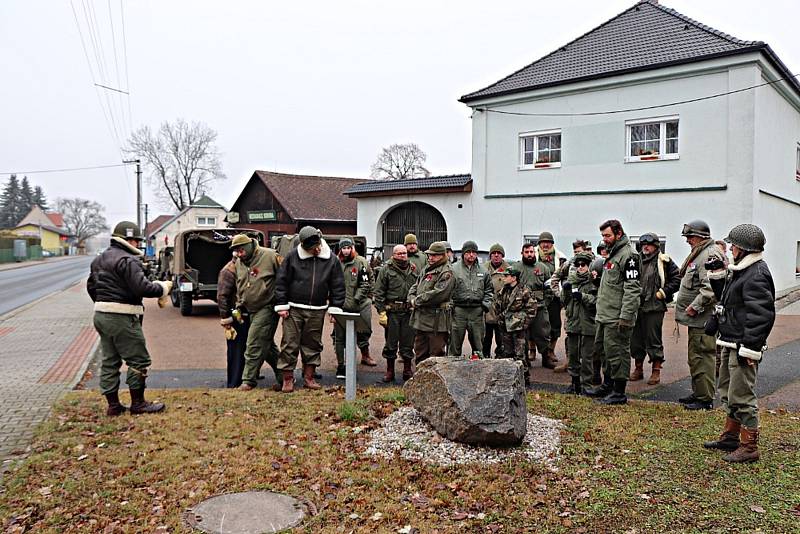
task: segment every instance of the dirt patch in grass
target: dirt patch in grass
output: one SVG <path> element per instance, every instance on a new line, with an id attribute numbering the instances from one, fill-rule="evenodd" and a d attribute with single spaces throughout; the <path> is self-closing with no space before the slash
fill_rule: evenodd
<path id="1" fill-rule="evenodd" d="M 518 459 L 501 464 L 440 467 L 396 458 L 385 460 L 363 454 L 372 428 L 405 402 L 399 390 L 365 389 L 357 403 L 344 408 L 343 391 L 335 389 L 286 395 L 259 390 L 247 394 L 223 390 L 158 392 L 169 408 L 163 415 L 107 418 L 98 394 L 78 391 L 61 400 L 49 421 L 41 426 L 29 457 L 5 474 L 0 501 L 0 524 L 6 532 L 186 532 L 180 514 L 207 497 L 222 493 L 263 489 L 289 494 L 308 503 L 311 514 L 298 530 L 309 532 L 522 532 L 751 532 L 797 532 L 800 515 L 800 419 L 794 414 L 764 413 L 761 463 L 730 466 L 717 453 L 703 450 L 699 443 L 719 433 L 723 420 L 722 412 L 690 413 L 671 405 L 637 402 L 625 407 L 600 407 L 588 400 L 554 394 L 529 395 L 529 412 L 564 421 L 561 456 L 554 468 Z"/>

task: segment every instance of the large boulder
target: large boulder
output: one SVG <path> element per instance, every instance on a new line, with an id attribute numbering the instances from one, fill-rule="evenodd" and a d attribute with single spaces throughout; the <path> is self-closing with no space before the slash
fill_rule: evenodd
<path id="1" fill-rule="evenodd" d="M 405 396 L 412 404 L 441 435 L 453 441 L 478 445 L 510 446 L 521 443 L 526 433 L 527 414 L 522 363 L 509 359 L 457 360 L 446 358 L 429 358 L 419 365 L 413 377 L 404 386 Z"/>

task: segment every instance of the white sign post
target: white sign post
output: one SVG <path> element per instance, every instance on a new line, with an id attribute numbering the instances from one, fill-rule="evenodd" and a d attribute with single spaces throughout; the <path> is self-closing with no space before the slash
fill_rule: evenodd
<path id="1" fill-rule="evenodd" d="M 359 313 L 342 312 L 330 313 L 341 327 L 342 325 L 345 330 L 345 367 L 346 371 L 345 390 L 345 399 L 349 401 L 355 400 L 356 396 L 357 385 L 356 346 L 356 323 L 359 322 L 359 326 L 364 327 L 363 320 Z"/>

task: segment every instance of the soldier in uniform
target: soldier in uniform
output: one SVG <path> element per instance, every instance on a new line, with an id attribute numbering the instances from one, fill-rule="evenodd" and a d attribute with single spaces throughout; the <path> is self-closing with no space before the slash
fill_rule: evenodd
<path id="1" fill-rule="evenodd" d="M 759 433 L 758 405 L 755 389 L 759 364 L 766 349 L 766 342 L 775 321 L 775 289 L 770 271 L 762 256 L 766 239 L 760 228 L 751 224 L 742 224 L 732 228 L 726 240 L 732 244 L 733 263 L 726 268 L 723 261 L 716 258 L 710 259 L 706 266 L 714 293 L 720 304 L 706 333 L 712 333 L 716 324 L 717 344 L 722 347 L 722 363 L 720 367 L 719 388 L 722 406 L 727 416 L 723 432 L 718 440 L 704 443 L 703 447 L 731 451 L 722 459 L 735 463 L 756 461 L 761 457 L 758 449 Z"/>
<path id="2" fill-rule="evenodd" d="M 220 315 L 221 324 L 225 333 L 227 349 L 226 388 L 238 388 L 242 382 L 242 376 L 245 365 L 245 355 L 246 345 L 249 329 L 249 318 L 239 314 L 239 321 L 233 317 L 236 307 L 236 262 L 237 258 L 234 252 L 233 258 L 221 270 L 218 276 L 217 302 Z"/>
<path id="3" fill-rule="evenodd" d="M 427 267 L 427 260 L 424 254 L 421 253 L 418 248 L 418 244 L 416 236 L 412 233 L 407 233 L 404 238 L 404 244 L 406 247 L 408 255 L 408 261 L 415 265 L 417 272 L 420 273 Z"/>
<path id="4" fill-rule="evenodd" d="M 629 239 L 618 220 L 609 220 L 600 225 L 601 234 L 609 252 L 600 281 L 596 306 L 596 333 L 594 350 L 599 353 L 604 364 L 604 381 L 602 385 L 586 391 L 587 395 L 600 398 L 600 402 L 607 405 L 627 404 L 627 397 L 625 392 L 630 373 L 630 351 L 632 330 L 635 323 L 639 306 L 641 289 L 638 255 L 631 246 Z"/>
<path id="5" fill-rule="evenodd" d="M 145 276 L 142 264 L 143 252 L 138 248 L 144 239 L 139 228 L 134 222 L 122 221 L 115 226 L 109 247 L 99 256 L 92 261 L 86 290 L 94 303 L 94 325 L 99 335 L 102 354 L 100 389 L 108 404 L 106 415 L 119 416 L 129 409 L 119 401 L 120 370 L 123 360 L 128 367 L 126 382 L 129 387 L 131 399 L 130 413 L 135 414 L 161 412 L 165 404 L 146 401 L 144 395 L 148 367 L 151 363 L 142 328 L 143 308 L 143 298 L 160 298 L 168 296 L 172 287 L 172 281 L 150 282 Z"/>
<path id="6" fill-rule="evenodd" d="M 592 385 L 593 367 L 592 369 L 594 344 L 596 329 L 595 321 L 597 293 L 597 289 L 592 279 L 589 268 L 594 256 L 589 252 L 579 252 L 573 259 L 573 267 L 570 271 L 566 280 L 562 285 L 561 298 L 566 314 L 566 330 L 567 334 L 566 345 L 568 360 L 568 371 L 571 377 L 571 384 L 564 393 L 580 395 Z"/>
<path id="7" fill-rule="evenodd" d="M 485 333 L 484 313 L 490 309 L 493 297 L 493 286 L 486 270 L 478 261 L 478 245 L 473 241 L 466 241 L 462 246 L 462 258 L 452 266 L 455 283 L 452 296 L 453 304 L 453 317 L 449 343 L 448 356 L 461 356 L 464 336 L 468 335 L 472 354 L 482 355 L 483 341 Z"/>
<path id="8" fill-rule="evenodd" d="M 385 327 L 385 337 L 386 341 L 383 351 L 383 356 L 386 360 L 386 372 L 382 380 L 386 383 L 393 383 L 395 379 L 395 366 L 398 350 L 403 362 L 403 381 L 405 382 L 413 376 L 412 364 L 414 339 L 414 331 L 410 324 L 411 308 L 407 300 L 409 291 L 416 281 L 418 273 L 415 265 L 408 261 L 407 251 L 405 245 L 395 245 L 391 259 L 380 270 L 374 285 L 374 303 L 379 315 L 379 323 Z"/>
<path id="9" fill-rule="evenodd" d="M 505 252 L 503 247 L 499 243 L 495 243 L 490 247 L 489 254 L 489 259 L 483 265 L 490 279 L 493 289 L 495 299 L 504 285 L 505 271 L 511 266 L 504 260 Z M 495 357 L 499 357 L 503 354 L 502 341 L 497 318 L 492 308 L 485 315 L 485 322 L 486 332 L 483 341 L 482 353 L 486 357 L 490 357 L 493 338 L 495 345 Z"/>
<path id="10" fill-rule="evenodd" d="M 531 243 L 525 243 L 522 248 L 522 259 L 511 266 L 521 272 L 520 282 L 528 287 L 537 303 L 537 315 L 528 327 L 528 349 L 531 361 L 535 359 L 536 348 L 542 356 L 542 367 L 553 369 L 556 363 L 550 360 L 549 343 L 550 327 L 546 305 L 546 298 L 552 298 L 552 291 L 548 282 L 549 276 L 547 266 L 537 260 L 535 246 Z"/>
<path id="11" fill-rule="evenodd" d="M 414 350 L 417 364 L 432 356 L 444 356 L 451 326 L 451 298 L 455 282 L 451 265 L 447 260 L 446 249 L 443 242 L 433 242 L 425 253 L 428 257 L 428 265 L 410 289 L 407 300 L 413 309 L 410 321 L 415 331 Z"/>
<path id="12" fill-rule="evenodd" d="M 563 262 L 559 268 L 552 275 L 549 282 L 552 290 L 559 299 L 561 294 L 560 283 L 568 280 L 569 276 L 575 272 L 574 260 L 577 255 L 583 252 L 587 252 L 594 262 L 594 255 L 591 250 L 591 244 L 579 239 L 572 243 L 573 255 L 567 262 Z M 565 362 L 556 366 L 553 370 L 556 373 L 567 372 L 569 364 L 569 358 Z M 560 305 L 564 307 L 563 300 Z"/>
<path id="13" fill-rule="evenodd" d="M 288 254 L 281 264 L 277 275 L 275 288 L 276 300 L 275 310 L 283 320 L 283 332 L 278 367 L 282 372 L 282 391 L 287 394 L 294 391 L 294 369 L 297 363 L 298 353 L 302 354 L 304 386 L 310 389 L 322 388 L 314 379 L 314 371 L 321 363 L 322 344 L 321 340 L 326 309 L 333 313 L 340 312 L 345 299 L 344 279 L 341 264 L 317 229 L 306 225 L 299 232 L 300 244 Z"/>
<path id="14" fill-rule="evenodd" d="M 339 251 L 338 258 L 342 265 L 345 289 L 345 299 L 342 311 L 348 312 L 359 313 L 364 324 L 357 332 L 357 344 L 361 353 L 361 364 L 372 367 L 378 364 L 369 354 L 369 339 L 372 333 L 371 326 L 371 310 L 372 302 L 370 296 L 372 289 L 372 282 L 370 276 L 370 269 L 366 259 L 356 253 L 353 238 L 345 237 L 339 241 Z M 342 379 L 346 378 L 344 357 L 345 343 L 345 328 L 334 320 L 334 343 L 337 360 L 336 377 Z"/>
<path id="15" fill-rule="evenodd" d="M 252 391 L 256 386 L 259 372 L 265 360 L 274 372 L 276 383 L 273 389 L 277 391 L 282 381 L 282 376 L 277 367 L 278 350 L 273 338 L 277 329 L 278 319 L 273 307 L 275 302 L 275 280 L 279 265 L 277 253 L 272 249 L 259 246 L 256 240 L 239 233 L 231 242 L 231 248 L 238 259 L 236 263 L 236 283 L 237 307 L 244 316 L 249 318 L 250 327 L 248 332 L 245 351 L 245 362 L 240 391 Z M 231 328 L 232 319 L 223 319 L 223 327 Z"/>
<path id="16" fill-rule="evenodd" d="M 513 358 L 523 363 L 526 386 L 530 384 L 529 362 L 526 356 L 526 333 L 528 326 L 537 313 L 537 305 L 527 286 L 519 282 L 521 274 L 519 270 L 510 267 L 503 272 L 504 284 L 493 303 L 492 310 L 497 319 L 502 338 L 503 350 L 502 356 L 497 357 Z"/>
<path id="17" fill-rule="evenodd" d="M 547 308 L 548 320 L 550 324 L 548 356 L 547 357 L 552 364 L 555 371 L 555 364 L 558 360 L 555 354 L 555 347 L 561 334 L 562 327 L 561 306 L 561 302 L 557 295 L 553 292 L 551 287 L 551 291 L 545 295 L 545 303 Z M 547 276 L 549 281 L 555 272 L 567 263 L 567 259 L 564 254 L 556 249 L 554 245 L 554 238 L 551 232 L 545 231 L 540 234 L 537 249 L 537 259 L 546 266 L 548 272 Z"/>
<path id="18" fill-rule="evenodd" d="M 664 351 L 662 339 L 663 319 L 667 308 L 667 304 L 671 302 L 680 285 L 680 279 L 678 267 L 668 255 L 660 252 L 659 239 L 655 233 L 645 233 L 640 236 L 639 241 L 641 248 L 641 302 L 632 337 L 631 355 L 636 365 L 630 376 L 630 381 L 642 380 L 644 376 L 643 368 L 645 355 L 649 355 L 651 364 L 651 375 L 647 383 L 652 386 L 660 383 L 660 373 L 664 360 Z"/>
<path id="19" fill-rule="evenodd" d="M 680 288 L 676 297 L 675 318 L 678 323 L 688 328 L 688 360 L 692 382 L 692 394 L 679 400 L 687 410 L 711 409 L 713 405 L 715 373 L 715 341 L 713 337 L 705 334 L 704 325 L 711 316 L 716 300 L 704 266 L 707 261 L 713 258 L 723 259 L 721 252 L 711 237 L 710 229 L 706 221 L 696 220 L 683 225 L 682 234 L 691 248 L 691 252 L 684 261 L 679 271 L 681 278 Z"/>

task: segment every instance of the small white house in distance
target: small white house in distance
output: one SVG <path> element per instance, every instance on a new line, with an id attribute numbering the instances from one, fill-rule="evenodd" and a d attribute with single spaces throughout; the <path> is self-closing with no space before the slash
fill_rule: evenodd
<path id="1" fill-rule="evenodd" d="M 203 196 L 174 216 L 164 222 L 159 226 L 150 230 L 147 236 L 149 245 L 154 246 L 154 255 L 157 256 L 159 251 L 168 246 L 172 246 L 178 233 L 190 229 L 202 229 L 225 228 L 229 227 L 225 221 L 227 210 L 221 205 L 206 195 Z"/>
<path id="2" fill-rule="evenodd" d="M 762 227 L 767 237 L 766 257 L 780 295 L 800 284 L 800 83 L 766 43 L 736 39 L 651 0 L 638 3 L 594 29 L 497 82 L 459 99 L 472 109 L 472 166 L 470 192 L 402 196 L 402 190 L 382 191 L 378 183 L 363 183 L 347 192 L 358 199 L 358 231 L 372 243 L 384 246 L 385 225 L 395 210 L 409 211 L 409 203 L 440 213 L 448 239 L 456 250 L 464 240 L 474 239 L 483 251 L 496 241 L 504 245 L 509 257 L 518 257 L 522 241 L 535 241 L 542 230 L 554 233 L 558 248 L 570 252 L 571 242 L 578 238 L 599 242 L 598 224 L 608 219 L 619 219 L 630 237 L 653 231 L 666 240 L 666 250 L 680 263 L 690 250 L 681 236 L 682 224 L 699 218 L 708 222 L 714 238 L 722 239 L 735 224 L 752 223 Z"/>

